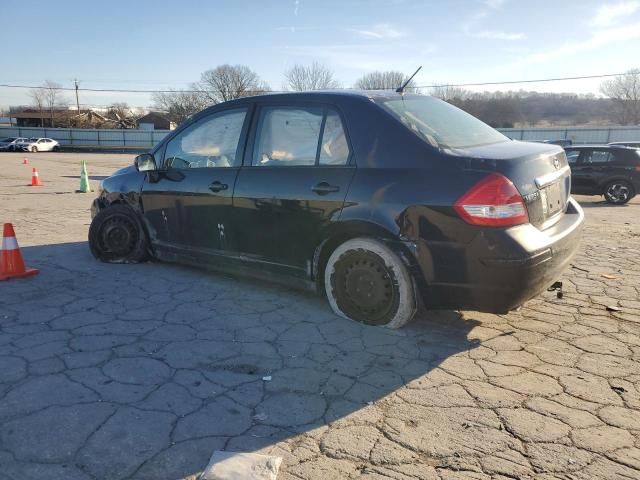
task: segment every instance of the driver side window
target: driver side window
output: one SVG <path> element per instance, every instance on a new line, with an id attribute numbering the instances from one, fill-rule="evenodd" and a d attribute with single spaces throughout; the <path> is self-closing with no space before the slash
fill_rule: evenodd
<path id="1" fill-rule="evenodd" d="M 238 153 L 238 145 L 247 111 L 246 109 L 238 109 L 218 113 L 202 119 L 187 128 L 170 141 L 167 145 L 164 158 L 164 164 L 166 168 L 183 169 L 229 167 L 241 166 L 241 159 Z"/>

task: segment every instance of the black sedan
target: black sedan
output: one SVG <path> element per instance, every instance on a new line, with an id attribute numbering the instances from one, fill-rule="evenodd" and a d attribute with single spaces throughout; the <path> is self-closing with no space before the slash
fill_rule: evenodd
<path id="1" fill-rule="evenodd" d="M 554 145 L 513 141 L 471 116 L 446 103 L 430 97 L 395 93 L 341 92 L 271 94 L 240 99 L 213 106 L 190 118 L 149 153 L 138 156 L 133 166 L 122 169 L 103 182 L 103 188 L 93 205 L 89 241 L 93 255 L 105 262 L 139 262 L 151 257 L 247 274 L 325 292 L 335 313 L 368 324 L 401 327 L 413 317 L 420 299 L 429 308 L 466 309 L 494 312 L 509 312 L 551 285 L 568 265 L 577 248 L 584 214 L 570 195 L 570 172 L 563 149 Z"/>
<path id="2" fill-rule="evenodd" d="M 640 190 L 640 149 L 630 147 L 609 145 L 597 146 L 586 145 L 566 148 L 566 153 L 572 172 L 572 193 L 586 195 L 603 195 L 606 201 L 612 204 L 619 205 L 625 204 L 635 196 Z"/>

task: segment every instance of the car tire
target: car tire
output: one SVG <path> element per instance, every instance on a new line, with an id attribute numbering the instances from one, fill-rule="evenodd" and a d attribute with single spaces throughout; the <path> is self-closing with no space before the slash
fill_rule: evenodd
<path id="1" fill-rule="evenodd" d="M 331 254 L 326 265 L 324 275 L 325 290 L 329 303 L 336 314 L 345 318 L 371 325 L 381 325 L 390 328 L 400 328 L 410 321 L 416 313 L 417 305 L 413 280 L 409 272 L 397 254 L 381 242 L 370 238 L 361 237 L 349 240 L 338 246 Z"/>
<path id="2" fill-rule="evenodd" d="M 632 186 L 629 182 L 622 180 L 610 181 L 605 187 L 604 192 L 604 197 L 607 202 L 614 205 L 621 205 L 625 204 L 635 196 L 635 193 Z"/>
<path id="3" fill-rule="evenodd" d="M 33 146 L 32 148 L 31 146 L 31 152 L 36 153 L 38 152 L 38 150 L 37 146 Z"/>
<path id="4" fill-rule="evenodd" d="M 57 146 L 54 146 L 52 150 L 55 152 L 56 152 L 60 151 L 60 147 L 56 145 Z"/>
<path id="5" fill-rule="evenodd" d="M 133 209 L 125 205 L 112 205 L 102 210 L 94 217 L 89 230 L 89 244 L 91 252 L 96 259 L 106 263 L 138 263 L 147 260 L 149 256 L 148 240 L 140 219 Z"/>

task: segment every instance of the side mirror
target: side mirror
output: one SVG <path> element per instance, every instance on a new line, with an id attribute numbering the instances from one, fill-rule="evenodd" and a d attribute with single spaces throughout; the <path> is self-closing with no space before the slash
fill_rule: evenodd
<path id="1" fill-rule="evenodd" d="M 134 163 L 136 170 L 140 172 L 155 171 L 157 170 L 157 166 L 153 155 L 149 153 L 145 153 L 135 157 Z"/>

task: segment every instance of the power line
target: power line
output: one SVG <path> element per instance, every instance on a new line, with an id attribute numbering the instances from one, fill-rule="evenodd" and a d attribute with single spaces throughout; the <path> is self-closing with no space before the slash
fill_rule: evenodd
<path id="1" fill-rule="evenodd" d="M 451 84 L 452 83 L 413 86 L 412 88 L 428 88 L 461 87 L 521 84 L 562 81 L 590 79 L 613 77 L 625 75 L 629 73 L 613 73 L 611 74 L 589 75 L 584 76 L 562 77 L 522 80 L 501 81 Z M 40 89 L 67 91 L 103 92 L 118 93 L 174 93 L 178 92 L 185 93 L 200 93 L 202 90 L 181 90 L 177 89 L 167 90 L 125 89 L 82 88 L 70 87 L 53 87 L 24 85 L 6 84 L 0 84 L 0 87 L 5 88 Z M 288 91 L 278 90 L 261 90 L 248 90 L 244 93 L 285 93 Z M 335 90 L 349 90 L 350 88 L 344 87 Z M 392 90 L 392 88 L 379 90 Z"/>
<path id="2" fill-rule="evenodd" d="M 447 84 L 435 85 L 419 86 L 414 88 L 426 88 L 449 87 L 481 86 L 511 84 L 537 83 L 558 81 L 573 80 L 591 79 L 612 77 L 624 75 L 628 75 L 630 73 L 620 73 L 616 74 L 607 74 L 584 76 L 566 77 L 548 78 L 542 79 L 522 80 L 491 82 L 470 83 L 456 84 Z"/>

